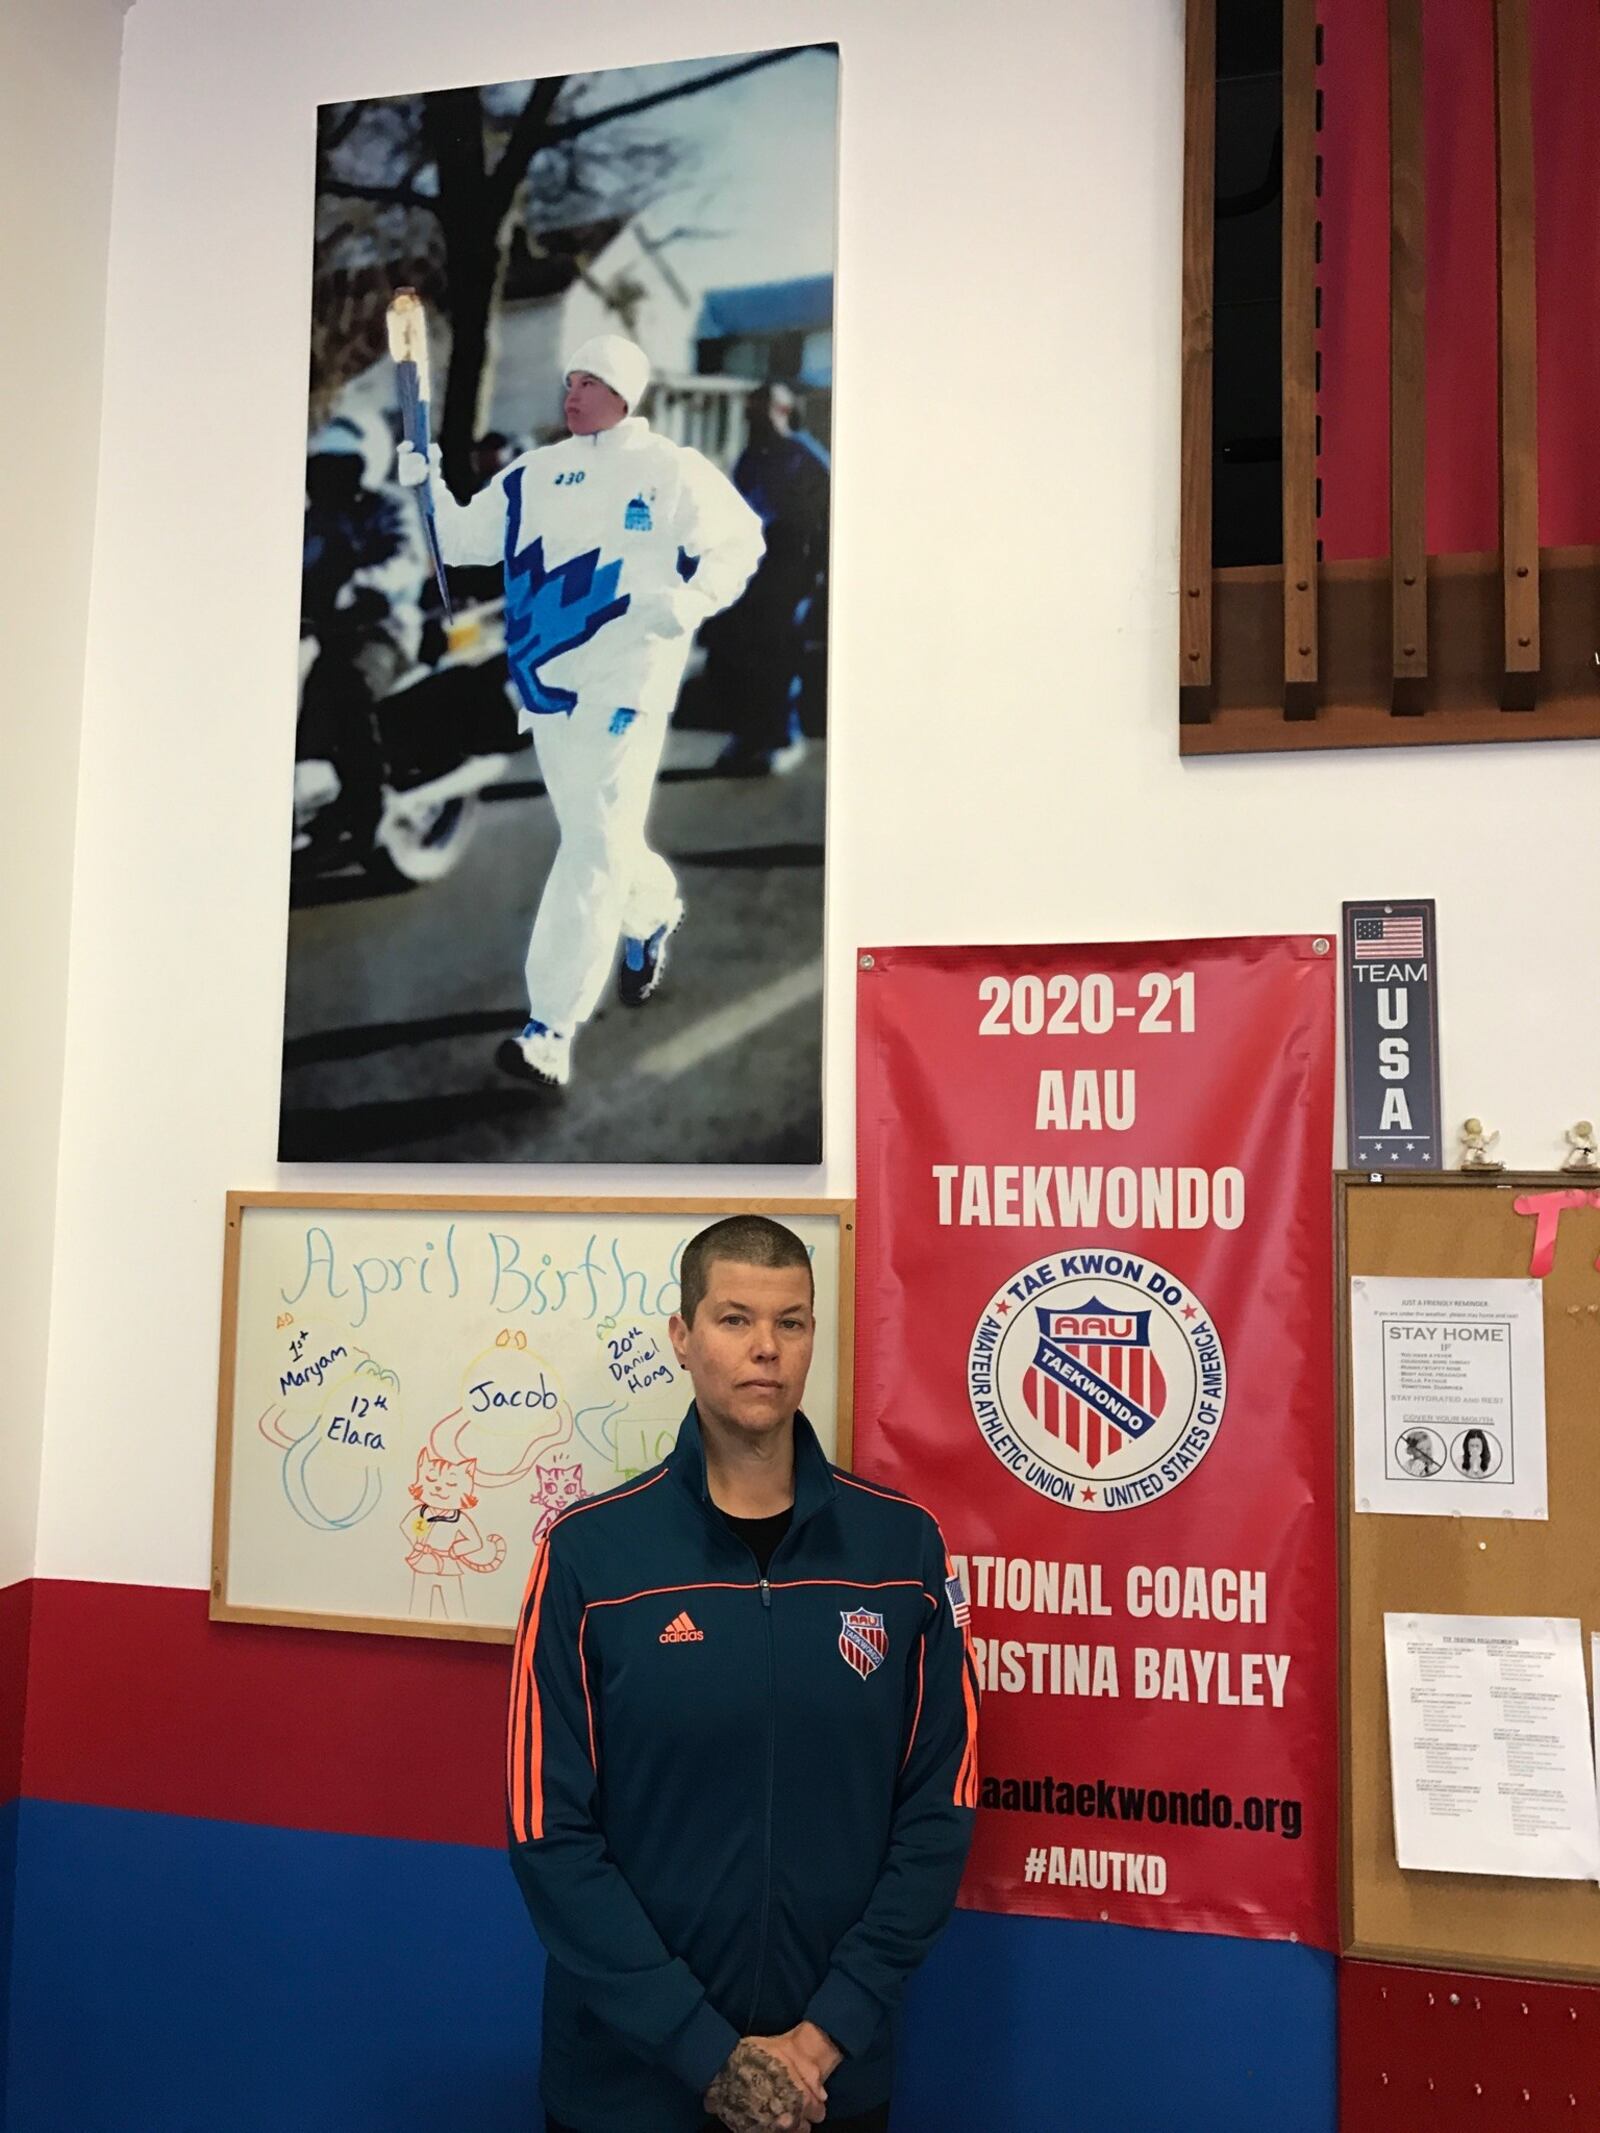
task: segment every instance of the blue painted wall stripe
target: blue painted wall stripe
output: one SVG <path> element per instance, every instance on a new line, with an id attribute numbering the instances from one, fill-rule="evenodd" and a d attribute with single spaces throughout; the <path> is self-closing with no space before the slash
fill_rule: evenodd
<path id="1" fill-rule="evenodd" d="M 1336 1962 L 1330 1954 L 1287 1944 L 960 1911 L 913 1986 L 897 2088 L 896 2133 L 1162 2133 L 1336 2133 Z"/>
<path id="2" fill-rule="evenodd" d="M 12 1950 L 16 1855 L 20 1803 L 12 1798 L 0 1805 L 0 2133 L 7 2133 L 9 2122 L 7 2099 L 10 2056 L 9 2035 L 11 2006 Z"/>
<path id="3" fill-rule="evenodd" d="M 541 1957 L 503 1858 L 479 1848 L 301 1832 L 28 1800 L 19 1808 L 8 2133 L 388 2133 L 427 2123 L 481 2133 L 531 2133 L 535 2126 Z M 1171 2133 L 1334 2133 L 1334 1977 L 1331 1957 L 1284 1945 L 960 1913 L 914 1987 L 907 2010 L 895 2133 Z"/>

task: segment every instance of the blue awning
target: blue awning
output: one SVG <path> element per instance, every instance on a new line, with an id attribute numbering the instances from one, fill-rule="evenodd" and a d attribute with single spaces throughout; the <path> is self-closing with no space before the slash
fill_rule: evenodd
<path id="1" fill-rule="evenodd" d="M 702 340 L 761 338 L 787 333 L 806 333 L 831 327 L 833 307 L 833 278 L 831 274 L 794 279 L 786 281 L 707 291 L 703 297 L 695 338 Z"/>

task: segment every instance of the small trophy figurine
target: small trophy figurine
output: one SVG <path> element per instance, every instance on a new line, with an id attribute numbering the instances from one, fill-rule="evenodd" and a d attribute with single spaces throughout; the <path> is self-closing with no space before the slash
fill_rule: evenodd
<path id="1" fill-rule="evenodd" d="M 1492 1154 L 1493 1147 L 1500 1137 L 1498 1129 L 1486 1135 L 1482 1120 L 1470 1116 L 1464 1123 L 1461 1133 L 1462 1148 L 1459 1168 L 1464 1171 L 1485 1172 L 1498 1172 L 1504 1169 L 1504 1163 Z"/>
<path id="2" fill-rule="evenodd" d="M 1570 1151 L 1561 1168 L 1564 1173 L 1592 1176 L 1600 1173 L 1600 1144 L 1597 1140 L 1593 1123 L 1588 1120 L 1580 1120 L 1565 1132 Z"/>

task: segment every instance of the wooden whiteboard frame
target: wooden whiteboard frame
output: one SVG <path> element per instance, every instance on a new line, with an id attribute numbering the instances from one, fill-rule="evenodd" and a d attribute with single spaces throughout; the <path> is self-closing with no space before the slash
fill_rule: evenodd
<path id="1" fill-rule="evenodd" d="M 1600 1325 L 1589 1313 L 1600 1300 L 1600 1277 L 1589 1264 L 1600 1241 L 1600 1209 L 1565 1213 L 1554 1266 L 1545 1279 L 1547 1434 L 1551 1484 L 1548 1522 L 1354 1513 L 1350 1277 L 1387 1274 L 1427 1279 L 1527 1278 L 1535 1224 L 1510 1204 L 1520 1194 L 1569 1189 L 1585 1181 L 1559 1173 L 1345 1172 L 1336 1174 L 1341 1682 L 1341 1948 L 1347 1957 L 1445 1970 L 1592 1982 L 1600 1979 L 1600 1892 L 1593 1883 L 1402 1870 L 1394 1860 L 1386 1699 L 1383 1688 L 1382 1617 L 1384 1611 L 1579 1616 L 1586 1633 L 1600 1627 L 1600 1561 L 1593 1542 L 1600 1525 L 1600 1429 L 1567 1398 L 1567 1375 L 1583 1378 L 1564 1349 L 1569 1316 L 1600 1367 Z M 1427 1264 L 1351 1265 L 1350 1202 L 1357 1192 L 1381 1193 L 1402 1207 L 1418 1192 L 1447 1193 L 1463 1212 L 1411 1256 Z M 1466 1195 L 1497 1201 L 1518 1247 L 1498 1264 L 1463 1264 Z M 1433 1941 L 1361 1937 L 1356 1928 L 1358 1910 L 1386 1902 L 1392 1914 L 1402 1898 L 1414 1925 L 1432 1926 Z M 1380 1813 L 1389 1834 L 1386 1860 L 1372 1866 L 1373 1817 Z M 1401 1593 L 1386 1581 L 1403 1552 L 1407 1582 Z M 1582 1222 L 1587 1232 L 1583 1250 L 1566 1226 Z M 1356 1708 L 1358 1664 L 1366 1690 Z M 1368 1796 L 1371 1782 L 1382 1783 L 1381 1801 Z"/>
<path id="2" fill-rule="evenodd" d="M 855 1201 L 847 1198 L 759 1198 L 734 1201 L 701 1197 L 432 1195 L 230 1190 L 227 1194 L 219 1367 L 209 1616 L 216 1621 L 511 1645 L 515 1632 L 510 1626 L 361 1616 L 238 1606 L 226 1601 L 241 1251 L 245 1213 L 253 1207 L 470 1214 L 582 1214 L 703 1215 L 707 1221 L 744 1214 L 838 1218 L 839 1246 L 834 1460 L 847 1467 L 853 1456 L 853 1376 L 855 1300 Z"/>

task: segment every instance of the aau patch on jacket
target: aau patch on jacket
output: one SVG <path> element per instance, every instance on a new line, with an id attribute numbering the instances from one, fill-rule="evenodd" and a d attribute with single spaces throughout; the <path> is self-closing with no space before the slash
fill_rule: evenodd
<path id="1" fill-rule="evenodd" d="M 849 1665 L 864 1679 L 875 1672 L 887 1654 L 888 1640 L 884 1614 L 867 1610 L 841 1610 L 841 1627 L 838 1640 L 840 1653 Z"/>

